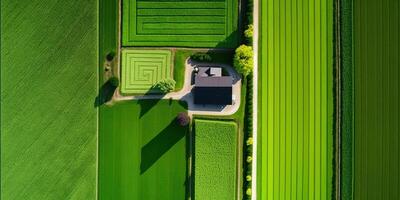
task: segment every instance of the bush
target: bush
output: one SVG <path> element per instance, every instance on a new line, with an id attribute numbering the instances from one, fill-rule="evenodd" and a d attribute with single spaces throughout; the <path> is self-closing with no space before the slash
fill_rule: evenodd
<path id="1" fill-rule="evenodd" d="M 233 61 L 235 69 L 245 77 L 251 73 L 253 69 L 253 50 L 251 46 L 243 45 L 242 45 L 238 47 L 235 52 L 234 61 Z"/>
<path id="2" fill-rule="evenodd" d="M 247 156 L 247 160 L 246 158 L 247 163 L 251 163 L 253 159 L 252 160 L 252 156 Z"/>
<path id="3" fill-rule="evenodd" d="M 212 60 L 211 54 L 210 56 L 208 53 L 197 52 L 199 53 L 196 53 L 190 56 L 191 59 L 196 61 L 203 62 L 211 62 Z"/>
<path id="4" fill-rule="evenodd" d="M 108 81 L 112 86 L 117 87 L 119 86 L 119 81 L 118 77 L 114 76 L 113 76 L 111 77 L 110 77 Z"/>
<path id="5" fill-rule="evenodd" d="M 106 56 L 107 61 L 112 61 L 114 58 L 116 54 L 114 51 L 110 51 L 112 52 L 109 52 Z"/>
<path id="6" fill-rule="evenodd" d="M 246 142 L 246 146 L 247 145 L 249 146 L 253 144 L 253 138 L 251 137 L 249 137 Z"/>
<path id="7" fill-rule="evenodd" d="M 173 79 L 167 78 L 168 79 L 163 79 L 159 81 L 155 84 L 154 83 L 153 88 L 158 89 L 163 93 L 167 93 L 175 89 L 175 85 L 176 83 Z"/>
<path id="8" fill-rule="evenodd" d="M 246 177 L 246 181 L 249 182 L 253 179 L 252 178 L 251 175 L 247 175 Z"/>
<path id="9" fill-rule="evenodd" d="M 248 28 L 244 31 L 244 35 L 249 46 L 250 44 L 252 47 L 253 40 L 253 24 L 248 25 Z"/>
<path id="10" fill-rule="evenodd" d="M 178 114 L 176 118 L 176 123 L 177 121 L 178 125 L 183 126 L 187 126 L 189 124 L 190 120 L 190 118 L 186 112 L 182 112 Z"/>
<path id="11" fill-rule="evenodd" d="M 252 195 L 252 191 L 250 187 L 248 189 L 247 187 L 246 194 L 247 196 L 251 196 Z"/>

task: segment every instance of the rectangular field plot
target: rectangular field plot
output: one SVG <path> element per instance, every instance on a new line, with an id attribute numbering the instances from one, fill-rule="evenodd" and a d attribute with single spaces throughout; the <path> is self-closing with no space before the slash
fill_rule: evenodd
<path id="1" fill-rule="evenodd" d="M 195 188 L 194 195 L 197 200 L 207 199 L 230 200 L 236 199 L 236 195 L 237 151 L 237 125 L 233 122 L 226 122 L 206 120 L 195 120 L 195 153 L 194 172 L 195 176 L 194 181 Z"/>
<path id="2" fill-rule="evenodd" d="M 171 65 L 171 51 L 167 50 L 123 50 L 122 55 L 121 92 L 124 94 L 136 94 L 151 93 L 155 93 L 160 92 L 151 88 L 158 81 L 167 78 L 172 78 Z"/>
<path id="3" fill-rule="evenodd" d="M 178 113 L 186 111 L 186 106 L 178 101 L 156 100 L 143 100 L 141 101 L 133 101 L 117 104 L 111 107 L 103 106 L 100 112 L 99 141 L 99 200 L 176 200 L 185 199 L 186 193 L 187 162 L 186 145 L 186 136 L 188 133 L 188 127 L 181 127 L 174 121 Z"/>
<path id="4" fill-rule="evenodd" d="M 123 6 L 123 46 L 175 46 L 198 47 L 235 47 L 238 41 L 237 33 L 238 17 L 238 5 L 237 0 L 209 0 L 205 1 L 179 0 L 150 0 L 125 0 Z"/>

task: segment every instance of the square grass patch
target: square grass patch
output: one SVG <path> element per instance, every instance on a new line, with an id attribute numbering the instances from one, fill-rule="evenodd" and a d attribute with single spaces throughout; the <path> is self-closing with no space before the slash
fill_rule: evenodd
<path id="1" fill-rule="evenodd" d="M 229 200 L 236 199 L 237 183 L 237 137 L 238 129 L 236 123 L 232 122 L 209 120 L 205 120 L 195 119 L 195 139 L 194 172 L 195 176 L 194 181 L 195 182 L 194 195 L 196 200 L 208 199 Z"/>
<path id="2" fill-rule="evenodd" d="M 151 88 L 154 84 L 163 79 L 172 78 L 172 72 L 171 67 L 172 59 L 172 55 L 171 51 L 167 50 L 147 50 L 132 49 L 128 50 L 123 50 L 122 55 L 121 92 L 124 94 L 133 94 L 156 93 L 161 92 Z"/>

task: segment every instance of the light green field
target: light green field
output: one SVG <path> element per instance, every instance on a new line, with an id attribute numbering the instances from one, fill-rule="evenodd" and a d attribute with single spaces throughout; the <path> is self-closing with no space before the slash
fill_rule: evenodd
<path id="1" fill-rule="evenodd" d="M 19 0 L 1 0 L 1 200 L 14 200 L 95 199 L 96 195 L 97 109 L 93 106 L 97 93 L 97 43 L 97 1 Z"/>
<path id="2" fill-rule="evenodd" d="M 331 199 L 333 170 L 333 29 L 333 0 L 324 1 L 320 0 L 299 2 L 294 0 L 266 0 L 261 2 L 261 46 L 260 59 L 260 113 L 259 117 L 260 131 L 258 166 L 258 198 L 265 200 L 288 199 L 297 199 L 318 200 Z"/>
<path id="3" fill-rule="evenodd" d="M 400 199 L 400 168 L 399 164 L 400 158 L 400 142 L 399 129 L 400 119 L 399 114 L 400 72 L 399 68 L 400 64 L 400 36 L 399 32 L 400 24 L 400 1 L 387 0 L 377 1 L 368 0 L 364 1 L 354 0 L 354 6 L 353 25 L 354 49 L 354 109 L 353 113 L 354 121 L 354 161 L 353 198 L 359 200 L 388 199 Z"/>
<path id="4" fill-rule="evenodd" d="M 226 122 L 210 120 L 205 120 L 195 119 L 195 137 L 194 141 L 195 145 L 194 166 L 194 172 L 195 176 L 194 181 L 195 186 L 194 191 L 195 198 L 200 200 L 205 199 L 232 200 L 236 199 L 237 163 L 237 135 L 238 129 L 236 123 L 232 122 Z"/>
<path id="5" fill-rule="evenodd" d="M 186 195 L 187 173 L 186 135 L 188 134 L 188 127 L 179 127 L 175 121 L 175 118 L 179 112 L 186 112 L 186 106 L 176 101 L 162 100 L 145 100 L 141 101 L 133 101 L 117 104 L 111 107 L 102 106 L 100 111 L 99 132 L 99 200 L 161 200 L 174 200 L 185 199 Z"/>
<path id="6" fill-rule="evenodd" d="M 238 43 L 238 35 L 237 31 L 238 25 L 238 0 L 209 0 L 205 1 L 187 0 L 168 1 L 162 0 L 127 0 L 123 2 L 123 23 L 122 46 L 174 46 L 197 47 L 236 47 Z"/>
<path id="7" fill-rule="evenodd" d="M 129 49 L 131 50 L 123 50 L 122 55 L 121 92 L 125 94 L 154 93 L 160 92 L 151 88 L 154 84 L 163 79 L 172 78 L 171 66 L 172 64 L 171 55 L 171 51 L 167 50 L 148 50 L 140 49 L 135 50 Z"/>

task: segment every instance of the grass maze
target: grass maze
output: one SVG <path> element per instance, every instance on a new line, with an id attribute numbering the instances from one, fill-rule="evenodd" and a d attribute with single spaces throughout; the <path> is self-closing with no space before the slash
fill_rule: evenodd
<path id="1" fill-rule="evenodd" d="M 145 93 L 149 92 L 153 93 L 157 93 L 158 91 L 152 89 L 153 84 L 160 80 L 167 78 L 172 78 L 171 67 L 171 51 L 167 50 L 123 50 L 122 55 L 122 72 L 121 79 L 122 83 L 121 92 L 125 94 L 130 94 Z"/>
<path id="2" fill-rule="evenodd" d="M 235 47 L 238 39 L 237 34 L 238 8 L 236 0 L 218 0 L 196 1 L 185 0 L 183 1 L 175 1 L 155 0 L 151 1 L 137 0 L 124 1 L 123 9 L 124 13 L 123 18 L 123 46 L 176 46 L 199 47 Z"/>

